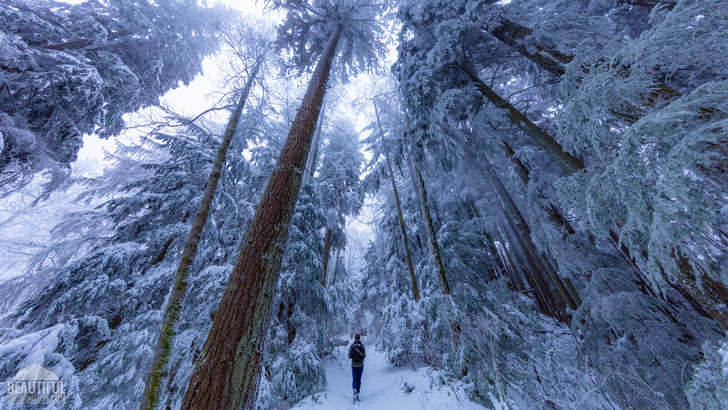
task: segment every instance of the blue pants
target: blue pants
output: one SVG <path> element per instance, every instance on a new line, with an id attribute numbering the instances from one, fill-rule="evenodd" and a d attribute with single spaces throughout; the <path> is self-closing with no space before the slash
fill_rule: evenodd
<path id="1" fill-rule="evenodd" d="M 361 383 L 361 379 L 363 371 L 363 367 L 352 367 L 352 376 L 353 380 L 352 384 L 353 390 L 355 390 L 358 394 L 360 391 Z"/>

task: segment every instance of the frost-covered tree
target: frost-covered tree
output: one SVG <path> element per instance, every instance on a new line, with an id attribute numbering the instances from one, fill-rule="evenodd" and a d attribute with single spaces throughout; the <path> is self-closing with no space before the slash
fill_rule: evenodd
<path id="1" fill-rule="evenodd" d="M 391 107 L 380 99 L 372 111 L 371 133 L 365 140 L 373 154 L 368 166 L 370 170 L 363 184 L 366 190 L 379 193 L 381 204 L 379 211 L 376 238 L 370 245 L 365 258 L 367 263 L 362 284 L 361 306 L 364 326 L 379 334 L 377 345 L 388 354 L 392 362 L 399 365 L 410 363 L 421 353 L 429 363 L 436 364 L 442 359 L 443 344 L 431 337 L 438 317 L 424 310 L 438 303 L 441 290 L 437 285 L 437 274 L 432 275 L 428 261 L 427 236 L 423 228 L 419 213 L 418 196 L 414 191 L 415 186 L 403 156 L 402 116 L 392 112 Z"/>
<path id="2" fill-rule="evenodd" d="M 622 407 L 661 408 L 677 409 L 689 407 L 685 382 L 695 366 L 703 357 L 703 341 L 715 341 L 719 333 L 716 325 L 696 312 L 677 306 L 672 306 L 665 301 L 643 292 L 632 279 L 629 272 L 608 267 L 595 271 L 585 291 L 584 303 L 575 315 L 572 330 L 580 346 L 579 351 L 590 367 L 599 374 L 605 391 Z"/>
<path id="3" fill-rule="evenodd" d="M 410 122 L 411 146 L 420 150 L 427 175 L 450 189 L 427 194 L 437 205 L 435 225 L 440 230 L 482 217 L 477 228 L 486 252 L 509 277 L 510 288 L 525 291 L 544 312 L 550 294 L 574 298 L 566 313 L 574 315 L 572 332 L 587 335 L 589 343 L 570 344 L 577 354 L 568 359 L 581 380 L 592 378 L 594 362 L 602 363 L 599 372 L 618 377 L 600 377 L 589 385 L 603 390 L 595 407 L 628 406 L 653 393 L 652 401 L 641 401 L 644 407 L 684 408 L 688 405 L 685 386 L 678 378 L 662 376 L 678 371 L 669 357 L 679 356 L 687 375 L 700 362 L 702 343 L 720 337 L 717 326 L 699 315 L 711 316 L 722 324 L 721 302 L 725 287 L 715 279 L 720 276 L 711 263 L 723 257 L 720 215 L 725 201 L 711 189 L 722 184 L 715 162 L 722 158 L 721 131 L 702 149 L 681 151 L 681 161 L 671 173 L 662 147 L 682 139 L 681 134 L 701 129 L 697 105 L 689 105 L 699 99 L 704 109 L 701 119 L 709 129 L 720 130 L 723 110 L 705 95 L 708 89 L 721 99 L 721 72 L 714 63 L 721 57 L 706 56 L 705 70 L 686 76 L 688 62 L 670 76 L 659 72 L 671 59 L 651 40 L 672 34 L 699 47 L 717 43 L 711 33 L 721 31 L 702 4 L 688 2 L 671 8 L 655 9 L 649 21 L 644 7 L 629 14 L 630 6 L 600 2 L 431 2 L 405 2 L 398 13 L 403 22 L 398 62 L 394 66 Z M 537 389 L 528 369 L 519 376 L 494 377 L 503 388 L 490 391 L 494 399 L 513 398 L 517 391 L 541 391 L 548 400 L 531 402 L 527 406 L 581 407 L 577 402 L 555 402 L 553 394 Z M 485 283 L 471 287 L 475 293 L 464 293 L 461 307 L 470 324 L 494 315 L 465 302 L 488 292 L 493 277 L 482 276 Z M 473 342 L 467 329 L 462 359 L 457 365 L 474 370 Z M 630 340 L 629 344 L 589 338 L 597 332 L 588 329 L 614 328 L 616 340 Z M 696 202 L 685 187 L 690 179 L 711 186 Z M 536 345 L 524 343 L 513 351 L 539 363 Z M 650 58 L 635 57 L 623 66 L 605 62 L 614 54 L 619 62 L 634 49 Z M 589 145 L 569 141 L 597 133 L 606 137 Z M 560 68 L 555 72 L 539 63 L 542 58 L 554 58 Z M 692 100 L 680 83 L 706 84 L 693 90 Z M 510 40 L 495 29 L 513 23 Z M 690 239 L 694 224 L 705 240 Z M 545 385 L 540 368 L 533 373 L 542 389 Z M 657 210 L 670 210 L 663 219 L 651 219 Z M 492 198 L 510 199 L 502 211 Z M 477 162 L 489 161 L 489 179 Z M 599 317 L 598 307 L 608 305 L 610 315 Z M 464 184 L 460 199 L 451 180 Z M 562 78 L 564 88 L 553 87 L 555 74 Z M 695 171 L 679 174 L 693 160 Z M 656 129 L 664 114 L 673 119 Z M 604 284 L 614 293 L 593 291 Z M 476 161 L 462 154 L 469 146 Z M 636 317 L 630 314 L 637 303 L 642 305 Z M 591 76 L 602 81 L 588 89 Z M 402 339 L 409 329 L 403 325 L 398 328 Z M 634 81 L 634 89 L 615 88 Z M 708 212 L 702 218 L 697 202 Z M 684 334 L 679 340 L 669 339 L 672 334 Z M 629 292 L 620 288 L 622 281 L 629 285 Z M 521 333 L 538 332 L 533 326 Z M 665 345 L 680 346 L 674 352 Z M 639 215 L 640 225 L 631 225 Z"/>
<path id="4" fill-rule="evenodd" d="M 726 388 L 728 380 L 728 343 L 724 342 L 720 346 L 716 344 L 703 347 L 706 354 L 704 359 L 696 369 L 694 377 L 689 386 L 687 394 L 692 409 L 713 408 L 719 408 L 728 406 L 728 392 Z"/>
<path id="5" fill-rule="evenodd" d="M 75 202 L 76 197 L 83 189 L 81 185 L 65 191 L 53 193 L 47 202 L 35 202 L 42 189 L 42 181 L 38 179 L 0 201 L 0 258 L 3 262 L 0 268 L 0 277 L 4 284 L 0 288 L 0 310 L 3 316 L 12 313 L 19 304 L 31 298 L 45 287 L 48 277 L 43 268 L 62 265 L 68 262 L 68 258 L 74 258 L 75 252 L 55 252 L 53 236 L 54 227 L 70 213 L 93 209 L 95 205 Z M 84 165 L 101 171 L 100 163 L 96 161 L 84 161 Z M 98 234 L 106 235 L 101 229 Z M 77 162 L 76 171 L 80 168 Z"/>
<path id="6" fill-rule="evenodd" d="M 325 341 L 325 322 L 328 314 L 334 314 L 327 300 L 326 291 L 320 281 L 322 266 L 322 240 L 320 229 L 325 226 L 326 215 L 319 198 L 311 185 L 304 185 L 293 216 L 288 241 L 281 268 L 280 283 L 274 305 L 269 342 L 266 353 L 264 385 L 268 385 L 267 391 L 259 398 L 258 407 L 278 407 L 291 405 L 326 384 L 323 361 Z"/>
<path id="7" fill-rule="evenodd" d="M 230 263 L 240 250 L 240 242 L 254 212 L 254 205 L 259 198 L 274 165 L 280 142 L 288 126 L 287 117 L 273 114 L 291 111 L 286 98 L 281 101 L 271 99 L 249 106 L 238 127 L 240 133 L 245 133 L 246 140 L 255 142 L 250 150 L 251 163 L 235 161 L 244 146 L 242 138 L 233 138 L 232 148 L 236 155 L 228 158 L 223 176 L 228 172 L 239 174 L 248 170 L 245 178 L 236 181 L 236 187 L 229 187 L 236 192 L 229 196 L 222 192 L 231 206 L 237 205 L 224 220 L 226 224 L 237 229 L 232 234 L 223 232 L 225 240 L 235 245 L 224 249 L 200 247 L 201 251 L 222 254 L 227 263 L 222 266 L 205 264 L 205 259 L 193 265 L 187 294 L 182 303 L 179 323 L 168 366 L 168 376 L 164 381 L 160 403 L 175 408 L 180 408 L 189 381 L 209 331 L 232 267 Z M 290 380 L 288 373 L 281 373 L 280 383 L 272 387 L 290 400 L 298 393 L 289 389 L 294 386 L 286 382 Z M 311 252 L 301 252 L 306 256 L 313 252 L 318 257 L 319 236 L 306 238 L 309 242 L 300 246 L 306 247 L 315 244 Z M 321 367 L 320 359 L 304 362 L 315 370 Z M 319 345 L 304 339 L 302 344 L 320 349 Z M 312 296 L 314 306 L 323 306 L 321 301 Z M 305 264 L 316 264 L 315 260 L 307 259 Z M 242 214 L 247 216 L 243 219 L 230 216 Z M 297 286 L 295 282 L 288 282 L 286 286 Z M 310 379 L 314 386 L 318 385 L 318 380 Z M 298 368 L 287 368 L 290 372 Z M 217 235 L 214 231 L 207 234 Z M 206 257 L 204 252 L 199 257 Z"/>
<path id="8" fill-rule="evenodd" d="M 719 38 L 726 30 L 715 18 L 726 5 L 720 2 L 684 2 L 672 10 L 653 13 L 653 27 L 637 40 L 614 50 L 612 67 L 596 66 L 579 84 L 567 83 L 571 97 L 558 118 L 561 134 L 573 139 L 572 146 L 591 151 L 598 160 L 586 175 L 563 182 L 560 188 L 563 195 L 586 220 L 594 234 L 604 238 L 613 229 L 640 267 L 660 289 L 676 287 L 726 329 L 728 314 L 724 302 L 728 294 L 723 260 L 726 254 L 725 215 L 726 197 L 718 192 L 724 191 L 726 173 L 717 165 L 725 155 L 724 110 L 726 72 Z M 659 101 L 637 122 L 627 125 L 612 114 L 626 104 L 647 95 L 656 82 L 663 82 L 687 94 L 673 101 Z M 583 193 L 576 203 L 574 196 L 577 190 Z"/>
<path id="9" fill-rule="evenodd" d="M 346 295 L 339 286 L 322 286 L 322 267 L 326 243 L 324 234 L 330 214 L 336 213 L 335 221 L 344 224 L 342 211 L 350 215 L 361 207 L 361 198 L 357 188 L 361 158 L 353 131 L 335 127 L 333 131 L 327 133 L 328 144 L 324 147 L 320 170 L 310 183 L 303 183 L 292 220 L 286 247 L 282 260 L 280 277 L 273 306 L 269 339 L 256 405 L 261 408 L 286 408 L 325 385 L 324 358 L 331 353 L 335 338 L 346 329 L 341 323 L 347 316 L 348 303 L 342 300 Z M 337 234 L 335 244 L 339 249 L 345 246 L 342 232 Z M 335 262 L 329 272 L 334 274 Z"/>
<path id="10" fill-rule="evenodd" d="M 231 114 L 201 198 L 199 207 L 193 219 L 192 226 L 176 271 L 173 286 L 166 302 L 163 322 L 149 374 L 147 378 L 141 409 L 152 409 L 157 407 L 162 380 L 168 373 L 167 365 L 175 335 L 175 327 L 179 317 L 182 301 L 186 292 L 190 270 L 194 262 L 204 228 L 206 224 L 215 193 L 232 139 L 254 83 L 270 49 L 270 41 L 262 31 L 252 26 L 238 25 L 237 42 L 245 44 L 247 53 L 237 52 L 237 56 L 242 64 L 248 63 L 248 77 Z"/>
<path id="11" fill-rule="evenodd" d="M 52 177 L 50 188 L 56 186 L 67 173 L 68 164 L 75 161 L 84 135 L 94 133 L 103 138 L 118 135 L 125 127 L 123 115 L 157 103 L 160 96 L 182 84 L 188 84 L 202 69 L 202 60 L 216 49 L 217 32 L 221 27 L 222 8 L 207 9 L 190 2 L 176 1 L 159 2 L 116 0 L 105 2 L 90 2 L 74 5 L 58 2 L 6 0 L 0 14 L 0 70 L 0 131 L 2 138 L 0 157 L 0 184 L 5 193 L 26 183 L 37 171 L 43 171 Z"/>
<path id="12" fill-rule="evenodd" d="M 38 363 L 57 370 L 57 374 L 69 384 L 68 394 L 73 405 L 88 407 L 138 406 L 144 387 L 142 381 L 151 360 L 155 337 L 160 326 L 162 305 L 172 280 L 178 252 L 189 230 L 207 175 L 198 170 L 211 168 L 220 140 L 198 126 L 188 125 L 184 133 L 158 134 L 137 145 L 120 146 L 114 154 L 114 165 L 101 177 L 90 182 L 86 195 L 106 200 L 97 210 L 73 214 L 57 228 L 58 233 L 69 238 L 58 237 L 55 249 L 80 252 L 76 260 L 44 271 L 51 276 L 47 287 L 38 297 L 30 300 L 4 323 L 13 327 L 2 333 L 2 377 L 12 377 L 23 364 Z M 251 179 L 251 168 L 245 158 L 238 154 L 228 161 L 213 202 L 208 223 L 212 229 L 205 230 L 195 266 L 192 294 L 198 295 L 199 278 L 226 277 L 230 269 L 224 267 L 227 256 L 234 253 L 246 220 L 252 215 L 252 209 L 246 201 L 250 193 L 240 189 L 242 183 Z M 197 274 L 203 267 L 207 267 L 204 273 Z"/>
<path id="13" fill-rule="evenodd" d="M 318 56 L 318 62 L 282 150 L 247 233 L 238 259 L 214 320 L 213 325 L 187 391 L 183 408 L 215 407 L 220 408 L 254 407 L 268 331 L 274 290 L 279 278 L 280 264 L 292 215 L 298 195 L 315 127 L 326 90 L 326 86 L 340 39 L 345 39 L 338 63 L 340 73 L 355 72 L 369 68 L 383 48 L 378 38 L 379 30 L 374 20 L 383 11 L 380 3 L 341 0 L 335 3 L 315 1 L 310 4 L 296 1 L 273 4 L 277 7 L 286 7 L 289 12 L 279 34 L 283 46 L 292 48 L 303 64 L 309 63 L 314 56 Z M 300 29 L 300 34 L 288 39 L 285 34 Z"/>
<path id="14" fill-rule="evenodd" d="M 402 241 L 402 232 L 399 217 L 390 184 L 385 184 L 379 218 L 377 224 L 380 228 L 375 233 L 376 237 L 369 245 L 365 257 L 366 264 L 363 273 L 359 303 L 362 328 L 378 335 L 377 346 L 389 356 L 390 361 L 397 365 L 404 365 L 412 362 L 423 350 L 423 330 L 426 326 L 427 318 L 420 314 L 420 305 L 413 294 L 412 281 L 403 246 L 409 242 Z M 406 232 L 412 232 L 412 220 L 407 212 Z"/>

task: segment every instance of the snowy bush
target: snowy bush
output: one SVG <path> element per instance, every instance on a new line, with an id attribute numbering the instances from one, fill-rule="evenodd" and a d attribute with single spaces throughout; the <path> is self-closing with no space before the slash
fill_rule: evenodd
<path id="1" fill-rule="evenodd" d="M 514 408 L 568 408 L 613 409 L 613 402 L 601 376 L 579 358 L 577 343 L 565 326 L 534 312 L 530 301 L 509 291 L 504 280 L 491 282 L 481 299 L 481 310 L 468 315 L 463 321 L 462 352 L 457 367 L 466 375 L 464 379 L 470 386 L 473 399 L 486 405 L 506 404 Z"/>
<path id="2" fill-rule="evenodd" d="M 394 293 L 388 300 L 382 316 L 382 327 L 377 342 L 377 349 L 386 352 L 391 363 L 400 366 L 411 364 L 422 354 L 428 332 L 426 318 L 420 314 L 420 305 L 414 302 L 410 295 Z"/>
<path id="3" fill-rule="evenodd" d="M 687 396 L 692 410 L 724 409 L 728 407 L 728 342 L 724 341 L 720 344 L 708 344 L 704 345 L 705 357 L 695 369 L 692 379 L 688 385 Z"/>
<path id="4" fill-rule="evenodd" d="M 683 409 L 689 406 L 684 388 L 703 354 L 702 340 L 715 340 L 720 334 L 716 325 L 692 312 L 677 308 L 662 300 L 643 292 L 628 273 L 615 269 L 606 268 L 596 271 L 586 289 L 585 302 L 574 315 L 573 326 L 580 355 L 588 366 L 602 376 L 605 385 L 615 401 L 624 407 Z"/>

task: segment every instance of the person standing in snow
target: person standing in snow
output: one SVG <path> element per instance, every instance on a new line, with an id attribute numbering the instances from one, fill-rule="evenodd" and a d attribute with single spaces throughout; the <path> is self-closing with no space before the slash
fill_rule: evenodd
<path id="1" fill-rule="evenodd" d="M 349 350 L 348 357 L 352 360 L 353 394 L 353 402 L 359 401 L 359 395 L 361 384 L 361 379 L 363 371 L 366 354 L 365 348 L 361 341 L 360 333 L 355 335 L 355 340 L 351 345 Z"/>

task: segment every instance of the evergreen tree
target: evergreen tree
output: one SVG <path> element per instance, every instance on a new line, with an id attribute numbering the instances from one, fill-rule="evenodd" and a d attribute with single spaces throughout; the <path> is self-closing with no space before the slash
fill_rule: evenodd
<path id="1" fill-rule="evenodd" d="M 250 68 L 249 77 L 240 93 L 240 97 L 232 112 L 211 171 L 204 189 L 200 205 L 194 217 L 190 233 L 178 266 L 170 295 L 167 299 L 162 327 L 149 374 L 146 381 L 145 392 L 142 402 L 141 409 L 152 409 L 157 406 L 161 379 L 167 375 L 166 367 L 173 343 L 175 332 L 175 325 L 179 318 L 180 309 L 187 287 L 190 268 L 194 262 L 204 226 L 205 226 L 216 189 L 234 133 L 254 82 L 266 57 L 269 47 L 265 39 L 249 38 L 249 46 L 255 54 Z M 254 33 L 243 33 L 240 37 L 247 36 L 254 37 Z"/>
<path id="2" fill-rule="evenodd" d="M 188 84 L 202 69 L 202 60 L 216 49 L 216 38 L 221 22 L 221 8 L 206 9 L 189 2 L 173 1 L 154 3 L 143 1 L 115 0 L 106 3 L 90 2 L 74 5 L 58 2 L 6 0 L 0 15 L 2 50 L 0 60 L 0 131 L 3 143 L 0 155 L 0 185 L 5 193 L 28 182 L 34 173 L 42 170 L 52 177 L 48 188 L 56 187 L 66 176 L 69 163 L 75 161 L 84 135 L 94 133 L 103 138 L 118 135 L 125 127 L 123 115 L 158 103 L 160 96 L 182 84 Z"/>
<path id="3" fill-rule="evenodd" d="M 363 160 L 353 125 L 340 120 L 328 136 L 328 143 L 323 151 L 323 156 L 319 173 L 315 181 L 317 190 L 322 200 L 327 217 L 323 258 L 324 263 L 323 270 L 324 274 L 322 282 L 325 288 L 328 283 L 327 272 L 331 272 L 333 266 L 329 266 L 331 248 L 340 250 L 346 246 L 345 228 L 347 216 L 356 216 L 361 209 L 363 202 L 363 192 L 359 188 L 360 169 Z"/>
<path id="4" fill-rule="evenodd" d="M 273 293 L 279 277 L 280 262 L 312 139 L 338 43 L 342 35 L 347 41 L 340 65 L 343 75 L 348 70 L 365 69 L 350 64 L 372 63 L 381 48 L 376 41 L 376 31 L 366 30 L 368 26 L 360 16 L 374 18 L 379 12 L 380 4 L 341 1 L 334 4 L 317 2 L 313 5 L 297 2 L 275 5 L 289 7 L 289 13 L 279 37 L 290 47 L 297 46 L 298 57 L 306 63 L 321 50 L 319 60 L 279 158 L 245 238 L 244 244 L 217 313 L 197 367 L 187 390 L 183 408 L 213 407 L 224 408 L 250 407 L 254 406 L 271 313 Z M 295 43 L 286 38 L 291 29 L 303 29 Z M 322 35 L 328 38 L 322 50 L 318 48 Z M 322 27 L 312 26 L 312 22 L 318 22 Z M 309 40 L 314 47 L 307 49 Z M 321 22 L 320 15 L 327 17 Z"/>
<path id="5" fill-rule="evenodd" d="M 52 278 L 49 285 L 37 298 L 27 301 L 12 318 L 14 330 L 4 333 L 0 344 L 3 350 L 2 376 L 12 377 L 22 365 L 34 362 L 56 369 L 61 379 L 69 383 L 68 395 L 77 406 L 90 407 L 138 406 L 143 390 L 142 380 L 151 360 L 154 340 L 160 326 L 162 305 L 172 280 L 178 253 L 189 230 L 206 178 L 199 170 L 211 167 L 220 141 L 198 126 L 188 125 L 185 134 L 159 134 L 140 145 L 121 146 L 115 155 L 116 165 L 90 186 L 87 195 L 106 199 L 105 204 L 96 211 L 73 214 L 57 228 L 60 235 L 69 235 L 71 240 L 64 243 L 60 237 L 56 249 L 67 247 L 80 253 L 78 259 L 58 267 L 44 270 Z M 239 190 L 241 180 L 249 179 L 250 168 L 243 156 L 237 155 L 226 165 L 238 173 L 224 172 L 207 222 L 214 227 L 204 232 L 193 272 L 209 266 L 201 276 L 211 283 L 210 276 L 226 278 L 230 270 L 224 266 L 224 256 L 236 248 L 242 225 L 251 214 L 237 211 L 247 193 Z M 194 274 L 192 295 L 197 295 L 199 285 L 206 285 Z M 84 243 L 74 237 L 76 232 L 89 240 Z"/>
<path id="6" fill-rule="evenodd" d="M 646 194 L 651 198 L 660 198 L 663 206 L 687 209 L 676 204 L 676 198 L 689 198 L 689 194 L 678 195 L 671 190 L 680 185 L 664 179 L 669 167 L 635 172 L 639 164 L 659 164 L 657 157 L 645 159 L 653 150 L 643 151 L 650 143 L 635 142 L 628 147 L 634 159 L 629 167 L 622 167 L 619 172 L 610 166 L 609 185 L 596 185 L 590 173 L 601 169 L 620 153 L 627 154 L 625 143 L 633 141 L 631 135 L 655 135 L 640 124 L 657 123 L 658 112 L 663 115 L 674 112 L 698 114 L 695 108 L 686 110 L 678 83 L 652 76 L 649 68 L 633 74 L 604 64 L 603 53 L 610 55 L 616 48 L 628 55 L 634 46 L 643 51 L 655 32 L 675 30 L 681 34 L 686 26 L 676 22 L 701 15 L 694 3 L 682 10 L 677 6 L 668 13 L 658 11 L 653 14 L 676 24 L 647 26 L 642 12 L 626 18 L 634 31 L 618 38 L 608 28 L 621 18 L 617 9 L 585 24 L 576 19 L 574 11 L 567 3 L 552 3 L 544 7 L 538 2 L 517 2 L 512 5 L 479 3 L 445 3 L 435 1 L 424 3 L 404 3 L 399 12 L 404 24 L 395 72 L 399 78 L 406 109 L 411 119 L 410 131 L 413 147 L 422 147 L 432 163 L 442 168 L 435 170 L 431 165 L 428 170 L 431 174 L 454 173 L 453 180 L 482 178 L 482 174 L 473 171 L 477 164 L 456 152 L 472 144 L 480 144 L 473 154 L 496 159 L 498 166 L 506 165 L 502 178 L 491 171 L 489 179 L 501 198 L 511 198 L 505 217 L 506 222 L 521 214 L 519 224 L 529 228 L 512 232 L 517 241 L 498 239 L 491 242 L 501 249 L 501 255 L 514 256 L 504 268 L 511 264 L 511 287 L 519 286 L 520 269 L 531 283 L 538 283 L 538 270 L 548 279 L 536 301 L 540 304 L 548 302 L 547 293 L 561 293 L 565 300 L 572 299 L 571 309 L 580 319 L 579 323 L 573 322 L 574 332 L 581 332 L 581 326 L 605 326 L 587 314 L 600 297 L 590 290 L 604 265 L 621 272 L 619 278 L 633 276 L 640 295 L 631 298 L 645 304 L 641 311 L 660 309 L 661 302 L 649 286 L 642 286 L 644 274 L 652 269 L 653 282 L 661 283 L 667 275 L 682 295 L 666 288 L 667 299 L 671 302 L 666 316 L 653 322 L 644 318 L 635 320 L 645 327 L 644 335 L 651 334 L 661 341 L 664 328 L 678 335 L 683 330 L 700 342 L 683 341 L 680 348 L 684 362 L 695 367 L 700 357 L 689 352 L 700 349 L 701 342 L 715 340 L 717 328 L 697 315 L 701 311 L 722 323 L 722 315 L 719 310 L 723 284 L 717 283 L 704 261 L 721 253 L 705 249 L 701 262 L 688 260 L 687 252 L 682 253 L 675 249 L 676 237 L 662 248 L 660 262 L 647 247 L 648 240 L 638 240 L 643 244 L 630 243 L 626 252 L 618 247 L 607 249 L 595 237 L 627 242 L 645 235 L 652 213 L 652 199 L 630 202 L 637 192 L 656 192 L 644 185 L 623 182 L 626 176 L 637 174 L 640 182 L 648 175 L 656 177 L 647 185 L 670 187 L 672 195 Z M 655 367 L 649 367 L 652 348 L 669 357 L 674 355 L 649 336 L 639 337 L 633 335 L 634 344 L 624 353 L 611 349 L 602 372 L 629 375 L 633 370 L 615 370 L 619 363 L 630 363 L 627 368 L 640 372 L 643 382 L 628 387 L 619 387 L 627 378 L 601 379 L 609 387 L 603 403 L 618 402 L 623 406 L 651 389 L 659 389 L 662 399 L 642 405 L 681 408 L 687 406 L 684 388 L 662 387 L 681 385 L 677 379 L 657 381 L 662 373 L 670 374 L 676 371 L 668 360 Z M 562 60 L 565 68 L 556 74 L 567 76 L 567 94 L 542 81 L 541 73 L 532 71 L 533 59 L 501 59 L 514 51 L 504 46 L 514 46 L 503 39 L 488 41 L 485 33 L 492 33 L 492 27 L 515 21 L 517 15 L 523 23 L 537 27 L 549 27 L 548 31 L 535 30 L 521 35 L 516 40 L 536 45 L 518 50 L 521 54 L 536 50 L 542 57 L 575 56 Z M 612 139 L 603 139 L 590 145 L 570 143 L 569 139 L 585 133 L 553 129 L 551 120 L 554 112 L 568 121 L 578 118 L 583 124 L 568 122 L 579 127 L 590 126 Z M 611 92 L 625 83 L 637 85 L 628 92 L 606 98 L 602 95 L 572 109 L 571 98 L 591 96 L 597 89 L 586 90 L 583 84 L 593 75 L 598 75 L 602 70 L 611 71 L 609 79 L 602 77 L 599 89 Z M 629 202 L 635 218 L 640 213 L 646 217 L 639 227 L 626 225 L 641 232 L 624 236 L 625 216 L 614 218 Z M 630 308 L 626 300 L 616 297 L 609 302 L 614 327 L 621 320 L 629 321 Z M 598 220 L 587 214 L 595 202 L 584 202 L 586 191 L 578 181 L 591 181 L 589 195 L 599 195 Z M 707 29 L 720 30 L 707 19 L 704 28 L 687 29 L 693 39 L 713 43 Z M 723 110 L 700 98 L 699 87 L 693 97 L 705 104 L 707 125 L 720 120 L 710 113 Z M 524 379 L 500 379 L 504 387 L 495 397 L 512 397 L 507 390 L 528 382 Z M 600 347 L 582 344 L 579 353 L 596 361 Z M 715 199 L 703 202 L 709 213 L 718 214 L 723 201 Z M 584 164 L 568 165 L 568 151 L 584 157 Z M 549 269 L 550 265 L 572 280 L 559 285 L 558 277 Z M 497 223 L 492 219 L 486 223 L 486 230 L 499 230 L 504 221 Z M 538 132 L 547 135 L 555 149 L 537 140 Z M 655 91 L 664 90 L 664 86 L 679 91 L 668 98 Z M 548 50 L 542 47 L 548 38 L 558 38 L 558 43 Z M 676 137 L 676 129 L 662 133 L 664 142 Z M 637 118 L 630 120 L 623 113 L 637 110 Z M 463 355 L 471 355 L 473 346 L 469 340 Z M 477 196 L 493 189 L 486 186 L 479 186 Z M 695 126 L 695 121 L 684 118 L 676 122 Z M 517 146 L 516 152 L 501 149 L 505 144 Z M 587 291 L 582 304 L 577 310 L 579 294 Z M 701 275 L 712 277 L 697 285 L 697 278 Z M 595 2 L 589 12 L 605 9 Z M 705 87 L 721 92 L 717 82 Z M 461 364 L 468 368 L 474 363 L 466 358 Z M 531 263 L 519 267 L 520 258 L 527 262 L 531 254 Z M 562 179 L 562 169 L 575 176 Z M 476 318 L 478 311 L 463 302 Z M 675 230 L 664 225 L 660 234 Z M 689 220 L 673 214 L 670 220 Z M 537 149 L 521 132 L 543 149 Z M 528 116 L 518 105 L 528 107 Z M 523 353 L 536 351 L 524 346 Z M 611 105 L 619 97 L 621 106 Z M 569 221 L 562 218 L 564 214 L 572 215 Z M 704 182 L 715 177 L 696 178 Z M 683 155 L 687 162 L 696 157 Z M 713 159 L 722 157 L 713 150 Z M 502 236 L 512 236 L 507 228 Z M 717 224 L 708 231 L 718 232 Z M 509 122 L 515 124 L 520 131 L 510 127 Z M 512 95 L 510 102 L 501 95 Z M 620 261 L 618 252 L 627 257 Z M 618 332 L 617 338 L 624 336 L 625 332 Z M 584 70 L 585 61 L 592 63 Z M 606 178 L 600 177 L 598 181 L 603 184 Z M 609 126 L 603 117 L 610 117 Z M 515 168 L 508 171 L 508 162 Z M 452 191 L 442 196 L 452 197 Z M 615 287 L 619 280 L 615 273 Z M 617 358 L 624 355 L 624 362 Z M 692 150 L 701 154 L 704 150 Z"/>

